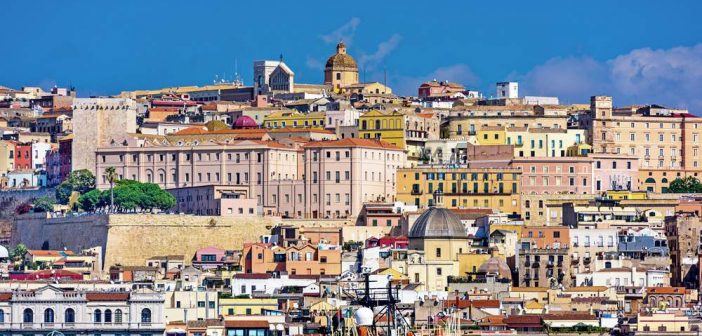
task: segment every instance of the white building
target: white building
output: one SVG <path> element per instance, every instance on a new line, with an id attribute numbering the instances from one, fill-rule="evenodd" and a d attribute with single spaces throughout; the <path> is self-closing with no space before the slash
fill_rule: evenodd
<path id="1" fill-rule="evenodd" d="M 46 169 L 46 158 L 47 154 L 51 149 L 51 144 L 43 142 L 35 142 L 31 144 L 31 149 L 32 161 L 33 169 Z"/>
<path id="2" fill-rule="evenodd" d="M 80 333 L 90 335 L 105 333 L 131 335 L 158 334 L 164 331 L 163 311 L 164 297 L 161 293 L 146 290 L 134 291 L 110 291 L 92 292 L 58 288 L 50 284 L 34 290 L 20 290 L 0 293 L 0 328 L 0 332 L 25 333 L 30 330 L 35 334 L 46 334 L 54 330 L 60 330 L 65 333 Z"/>
<path id="3" fill-rule="evenodd" d="M 250 295 L 254 292 L 259 292 L 267 294 L 272 294 L 284 287 L 292 286 L 295 287 L 304 287 L 306 288 L 313 284 L 317 284 L 317 279 L 298 277 L 293 276 L 291 279 L 289 275 L 280 275 L 280 277 L 274 277 L 269 274 L 251 274 L 242 273 L 238 274 L 235 274 L 231 280 L 232 296 L 245 295 Z M 319 290 L 317 286 L 317 294 Z"/>
<path id="4" fill-rule="evenodd" d="M 264 61 L 255 61 L 253 70 L 254 78 L 254 97 L 255 97 L 261 94 L 267 94 L 275 92 L 287 92 L 289 93 L 294 91 L 294 72 L 282 61 L 262 60 Z"/>
<path id="5" fill-rule="evenodd" d="M 635 267 L 620 267 L 616 268 L 607 268 L 592 272 L 580 273 L 576 274 L 576 286 L 600 286 L 615 287 L 622 286 L 645 287 L 670 286 L 670 275 L 668 270 L 662 269 L 638 269 Z"/>
<path id="6" fill-rule="evenodd" d="M 506 98 L 511 99 L 515 99 L 519 97 L 518 92 L 518 82 L 498 82 L 496 85 L 496 93 L 497 99 L 504 99 Z"/>

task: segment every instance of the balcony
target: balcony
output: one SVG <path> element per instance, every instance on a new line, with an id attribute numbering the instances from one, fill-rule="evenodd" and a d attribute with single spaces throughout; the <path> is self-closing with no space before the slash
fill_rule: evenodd
<path id="1" fill-rule="evenodd" d="M 584 264 L 589 264 L 591 261 L 591 257 L 584 257 L 583 260 Z"/>
<path id="2" fill-rule="evenodd" d="M 530 261 L 526 261 L 524 265 L 526 267 L 530 267 L 531 263 Z"/>
<path id="3" fill-rule="evenodd" d="M 554 262 L 552 261 L 547 261 L 546 266 L 546 267 L 551 268 L 555 267 L 554 266 Z"/>
<path id="4" fill-rule="evenodd" d="M 411 195 L 421 195 L 423 194 L 422 190 L 417 189 L 413 189 L 412 191 L 411 189 Z"/>

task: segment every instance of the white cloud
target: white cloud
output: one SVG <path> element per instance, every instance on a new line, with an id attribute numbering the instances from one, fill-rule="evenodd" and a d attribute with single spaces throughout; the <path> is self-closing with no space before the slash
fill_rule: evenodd
<path id="1" fill-rule="evenodd" d="M 439 81 L 448 81 L 463 84 L 468 89 L 476 88 L 479 84 L 480 80 L 478 76 L 474 73 L 468 65 L 464 64 L 455 64 L 447 66 L 440 67 L 425 75 L 413 77 L 407 76 L 400 76 L 395 78 L 391 78 L 389 84 L 398 95 L 411 95 L 416 96 L 418 87 L 421 83 L 435 79 Z"/>
<path id="2" fill-rule="evenodd" d="M 648 48 L 636 49 L 603 62 L 587 57 L 554 58 L 534 68 L 524 75 L 515 77 L 521 81 L 520 88 L 523 94 L 546 95 L 559 96 L 564 102 L 587 102 L 590 96 L 600 94 L 612 95 L 616 105 L 657 103 L 674 107 L 689 108 L 692 113 L 702 109 L 702 98 L 699 93 L 699 89 L 702 85 L 702 43 L 691 47 L 677 47 L 669 49 L 652 49 Z"/>
<path id="3" fill-rule="evenodd" d="M 335 30 L 328 34 L 322 35 L 320 36 L 323 41 L 328 44 L 333 43 L 337 43 L 342 39 L 347 45 L 351 45 L 353 40 L 354 35 L 357 28 L 360 23 L 360 19 L 357 17 L 353 17 L 347 22 Z"/>
<path id="4" fill-rule="evenodd" d="M 360 64 L 359 65 L 367 70 L 373 70 L 378 64 L 382 62 L 384 58 L 388 56 L 393 50 L 397 48 L 402 38 L 399 34 L 393 34 L 389 39 L 378 44 L 376 51 L 371 54 L 362 54 L 359 59 Z"/>

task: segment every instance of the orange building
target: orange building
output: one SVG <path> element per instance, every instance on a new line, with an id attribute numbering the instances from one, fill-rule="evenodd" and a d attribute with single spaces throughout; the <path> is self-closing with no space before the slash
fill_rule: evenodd
<path id="1" fill-rule="evenodd" d="M 261 273 L 286 272 L 290 275 L 337 275 L 341 274 L 341 250 L 337 248 L 319 247 L 308 244 L 304 244 L 287 247 L 273 246 L 269 244 L 257 243 L 253 244 L 246 244 L 243 251 L 242 268 L 245 273 Z"/>

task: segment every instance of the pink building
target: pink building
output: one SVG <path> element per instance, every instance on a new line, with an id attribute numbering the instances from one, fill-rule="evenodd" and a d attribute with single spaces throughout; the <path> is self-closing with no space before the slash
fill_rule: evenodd
<path id="1" fill-rule="evenodd" d="M 594 166 L 593 170 L 594 174 L 594 193 L 600 193 L 609 190 L 639 190 L 639 160 L 637 156 L 621 154 L 597 153 L 592 153 L 587 156 L 592 159 Z"/>
<path id="2" fill-rule="evenodd" d="M 192 262 L 193 266 L 198 267 L 202 269 L 212 269 L 217 267 L 223 265 L 224 260 L 225 250 L 214 247 L 205 247 L 197 250 L 194 258 Z"/>
<path id="3" fill-rule="evenodd" d="M 522 193 L 527 194 L 588 194 L 593 193 L 593 159 L 588 157 L 532 157 L 528 158 L 516 158 L 512 160 L 512 167 L 517 168 L 522 170 Z"/>
<path id="4" fill-rule="evenodd" d="M 386 202 L 395 202 L 396 169 L 406 165 L 406 154 L 404 150 L 386 142 L 377 140 L 352 138 L 339 140 L 311 142 L 304 146 L 305 152 L 305 194 L 310 197 L 305 204 L 305 213 L 312 218 L 341 218 L 358 215 L 364 203 L 373 201 Z"/>
<path id="5" fill-rule="evenodd" d="M 105 189 L 109 187 L 105 172 L 108 167 L 116 167 L 119 178 L 155 183 L 166 189 L 171 189 L 177 200 L 176 211 L 201 215 L 242 216 L 251 215 L 251 209 L 255 207 L 254 213 L 295 218 L 340 218 L 358 214 L 364 202 L 394 200 L 396 169 L 405 166 L 406 155 L 402 149 L 385 142 L 367 139 L 351 139 L 309 142 L 304 147 L 288 146 L 276 141 L 240 140 L 223 143 L 206 141 L 181 144 L 147 142 L 140 139 L 130 139 L 123 141 L 114 141 L 111 147 L 99 148 L 96 153 L 96 183 L 98 188 Z"/>

